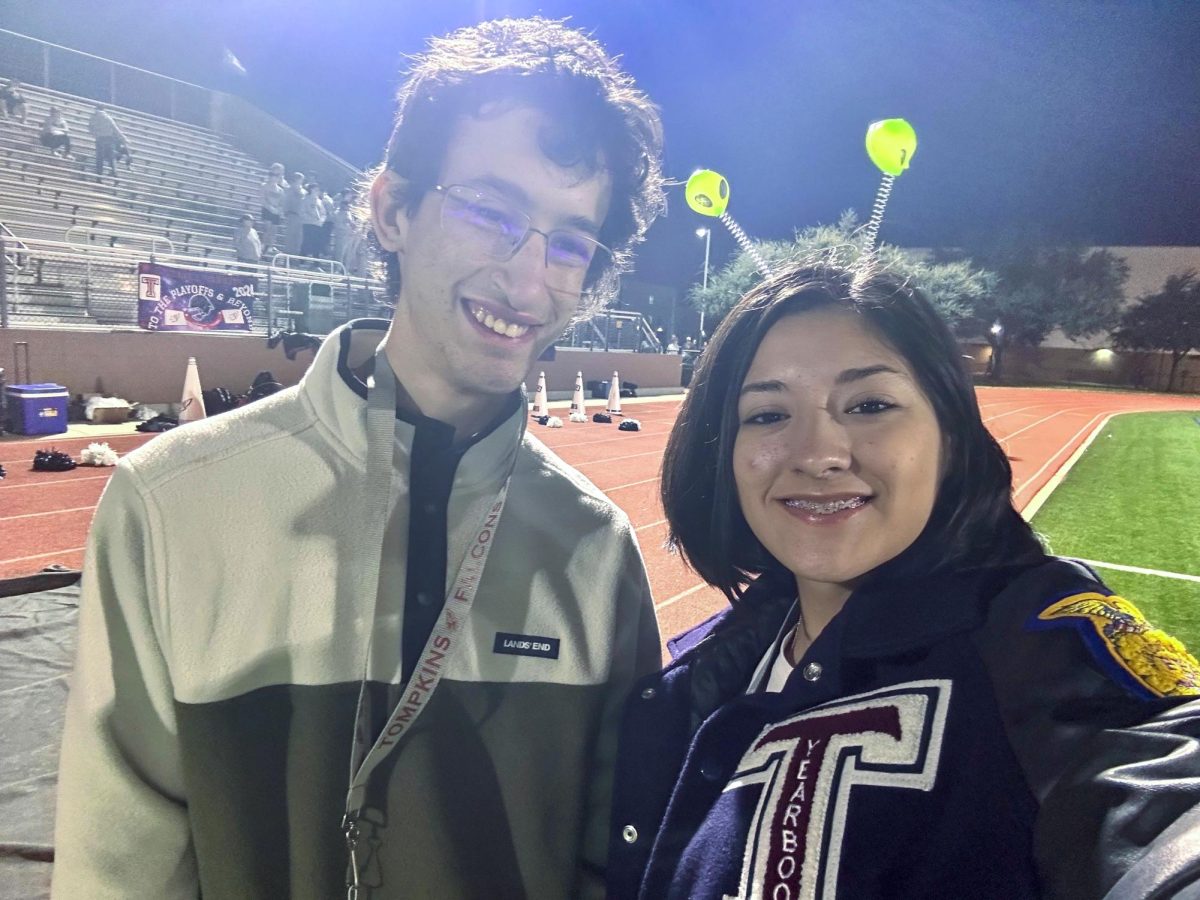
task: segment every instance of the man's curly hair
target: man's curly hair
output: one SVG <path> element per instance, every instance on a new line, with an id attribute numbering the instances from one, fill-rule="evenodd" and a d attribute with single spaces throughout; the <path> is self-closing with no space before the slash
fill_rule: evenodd
<path id="1" fill-rule="evenodd" d="M 632 267 L 633 249 L 665 206 L 661 166 L 662 130 L 657 108 L 595 40 L 560 21 L 538 17 L 489 21 L 429 40 L 428 50 L 413 57 L 397 97 L 397 110 L 383 165 L 368 174 L 368 182 L 385 167 L 407 180 L 402 205 L 409 214 L 437 181 L 450 137 L 460 116 L 480 114 L 490 104 L 527 105 L 545 112 L 548 122 L 538 137 L 539 146 L 548 159 L 564 168 L 578 168 L 589 176 L 606 169 L 612 177 L 612 201 L 598 239 L 612 251 L 612 265 L 588 273 L 578 315 L 584 318 L 616 297 L 619 275 Z M 398 297 L 400 285 L 399 261 L 395 252 L 382 252 L 390 298 Z M 358 209 L 359 222 L 370 222 L 366 191 L 362 191 Z"/>

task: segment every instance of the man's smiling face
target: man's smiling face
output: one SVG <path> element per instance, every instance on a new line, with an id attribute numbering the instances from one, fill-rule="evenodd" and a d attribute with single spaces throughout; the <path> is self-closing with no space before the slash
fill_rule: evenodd
<path id="1" fill-rule="evenodd" d="M 398 251 L 402 276 L 388 356 L 399 378 L 427 415 L 439 416 L 439 397 L 491 405 L 518 386 L 536 357 L 561 334 L 579 307 L 579 290 L 552 288 L 547 285 L 564 283 L 561 271 L 548 271 L 546 234 L 559 229 L 594 238 L 604 221 L 612 198 L 609 172 L 565 169 L 546 159 L 539 146 L 539 135 L 546 124 L 545 113 L 527 106 L 511 106 L 460 118 L 450 137 L 438 181 L 443 190 L 430 190 L 412 203 L 408 214 L 397 204 L 376 201 L 376 232 L 385 249 Z M 489 214 L 493 200 L 528 217 L 531 229 L 509 260 L 495 259 L 456 231 L 451 219 L 444 217 L 443 206 L 455 202 L 445 189 L 452 186 L 490 198 L 481 209 L 469 210 L 468 215 Z M 402 181 L 387 170 L 377 179 L 376 194 L 381 195 Z"/>

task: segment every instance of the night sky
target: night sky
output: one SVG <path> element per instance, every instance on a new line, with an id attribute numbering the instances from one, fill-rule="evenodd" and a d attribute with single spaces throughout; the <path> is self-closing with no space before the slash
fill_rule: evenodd
<path id="1" fill-rule="evenodd" d="M 402 54 L 418 51 L 427 35 L 489 17 L 535 13 L 570 17 L 615 52 L 664 111 L 668 173 L 681 180 L 700 165 L 721 170 L 732 182 L 731 213 L 753 237 L 781 238 L 806 225 L 833 221 L 848 206 L 867 214 L 879 179 L 862 148 L 865 127 L 874 119 L 901 115 L 913 123 L 921 141 L 911 169 L 898 180 L 880 237 L 908 246 L 956 245 L 1031 226 L 1053 238 L 1088 244 L 1200 244 L 1200 2 L 941 0 L 619 0 L 534 3 L 498 0 L 394 0 L 390 2 L 226 2 L 56 2 L 52 0 L 0 0 L 0 26 L 242 94 L 358 166 L 376 163 L 386 135 Z M 693 233 L 702 222 L 688 210 L 677 187 L 668 219 L 656 225 L 640 258 L 639 277 L 683 286 L 698 274 L 703 247 Z M 242 62 L 247 75 L 237 77 L 220 63 L 226 47 Z M 714 232 L 714 264 L 733 249 L 732 238 Z"/>

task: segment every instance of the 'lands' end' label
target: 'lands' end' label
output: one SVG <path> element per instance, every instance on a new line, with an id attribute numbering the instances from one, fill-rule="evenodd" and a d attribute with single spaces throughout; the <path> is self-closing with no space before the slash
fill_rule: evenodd
<path id="1" fill-rule="evenodd" d="M 540 636 L 503 633 L 498 632 L 495 637 L 494 652 L 513 655 L 521 655 L 555 659 L 559 658 L 559 651 L 560 639 Z"/>

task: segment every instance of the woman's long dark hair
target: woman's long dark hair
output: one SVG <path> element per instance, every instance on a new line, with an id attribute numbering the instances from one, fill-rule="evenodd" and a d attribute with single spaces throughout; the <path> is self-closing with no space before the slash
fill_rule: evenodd
<path id="1" fill-rule="evenodd" d="M 1002 449 L 983 424 L 974 390 L 960 361 L 959 349 L 945 322 L 921 293 L 889 276 L 828 265 L 794 265 L 748 293 L 726 317 L 703 354 L 666 448 L 661 493 L 670 528 L 670 541 L 703 578 L 736 602 L 747 582 L 759 574 L 789 576 L 753 534 L 740 509 L 733 472 L 732 451 L 738 428 L 737 397 L 763 337 L 781 317 L 829 306 L 844 308 L 862 316 L 868 328 L 904 358 L 935 412 L 944 440 L 944 474 L 928 524 L 911 546 L 871 574 L 899 578 L 917 577 L 951 569 L 1032 563 L 1045 558 L 1041 545 L 1011 503 L 1011 467 Z"/>

